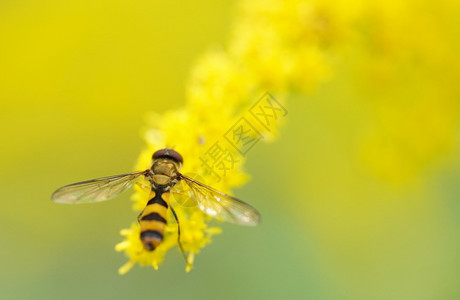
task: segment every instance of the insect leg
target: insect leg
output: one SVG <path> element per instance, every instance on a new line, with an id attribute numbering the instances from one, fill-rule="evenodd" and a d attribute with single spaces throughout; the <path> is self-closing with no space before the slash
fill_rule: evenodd
<path id="1" fill-rule="evenodd" d="M 177 239 L 178 245 L 183 256 L 186 262 L 187 266 L 189 265 L 187 257 L 181 243 L 180 238 L 180 225 L 179 220 L 172 206 L 170 206 L 172 212 L 175 219 L 177 223 L 178 229 L 178 237 Z"/>
<path id="2" fill-rule="evenodd" d="M 136 185 L 142 189 L 149 190 L 151 189 L 151 186 L 143 184 L 139 182 L 136 182 Z"/>
<path id="3" fill-rule="evenodd" d="M 144 208 L 138 216 L 137 219 L 138 223 L 140 223 L 141 219 L 142 216 L 145 209 Z"/>

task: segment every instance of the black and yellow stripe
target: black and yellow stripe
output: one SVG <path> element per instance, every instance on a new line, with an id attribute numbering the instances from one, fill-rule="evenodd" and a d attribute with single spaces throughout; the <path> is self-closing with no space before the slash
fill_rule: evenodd
<path id="1" fill-rule="evenodd" d="M 140 224 L 140 238 L 146 250 L 153 251 L 162 242 L 167 222 L 167 217 L 168 203 L 162 197 L 168 192 L 165 192 L 160 190 L 156 191 L 152 190 L 147 205 L 141 214 L 139 218 Z"/>

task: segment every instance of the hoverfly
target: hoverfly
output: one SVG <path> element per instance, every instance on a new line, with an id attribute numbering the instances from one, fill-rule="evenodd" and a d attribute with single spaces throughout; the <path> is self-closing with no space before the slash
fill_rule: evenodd
<path id="1" fill-rule="evenodd" d="M 152 167 L 144 171 L 106 177 L 80 182 L 64 186 L 58 189 L 52 194 L 52 198 L 55 202 L 69 204 L 99 202 L 111 199 L 129 188 L 142 176 L 150 183 L 150 195 L 146 206 L 137 218 L 140 224 L 140 238 L 144 247 L 148 251 L 152 251 L 162 243 L 167 221 L 167 211 L 170 209 L 177 223 L 178 229 L 178 243 L 181 253 L 185 256 L 180 240 L 180 223 L 173 208 L 166 197 L 174 186 L 182 180 L 190 189 L 192 197 L 203 212 L 212 217 L 222 221 L 243 225 L 254 226 L 260 223 L 260 215 L 257 210 L 248 204 L 184 175 L 179 172 L 183 163 L 183 158 L 179 153 L 171 149 L 163 149 L 155 152 L 152 157 Z"/>

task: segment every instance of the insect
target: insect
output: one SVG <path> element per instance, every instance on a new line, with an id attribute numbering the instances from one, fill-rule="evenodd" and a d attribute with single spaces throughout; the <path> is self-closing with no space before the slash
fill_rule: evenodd
<path id="1" fill-rule="evenodd" d="M 150 183 L 150 193 L 147 205 L 137 218 L 140 224 L 140 239 L 146 251 L 152 251 L 162 243 L 167 222 L 167 213 L 170 209 L 178 225 L 178 245 L 185 258 L 185 254 L 180 239 L 180 222 L 167 196 L 175 185 L 183 180 L 190 189 L 191 196 L 203 212 L 219 220 L 232 223 L 251 226 L 258 225 L 260 221 L 260 215 L 257 210 L 248 204 L 180 173 L 183 162 L 182 156 L 177 152 L 171 149 L 163 149 L 155 152 L 152 157 L 151 167 L 144 171 L 130 173 L 100 178 L 76 183 L 64 186 L 58 189 L 52 194 L 52 198 L 55 202 L 69 204 L 98 202 L 111 199 L 129 188 L 142 176 Z"/>

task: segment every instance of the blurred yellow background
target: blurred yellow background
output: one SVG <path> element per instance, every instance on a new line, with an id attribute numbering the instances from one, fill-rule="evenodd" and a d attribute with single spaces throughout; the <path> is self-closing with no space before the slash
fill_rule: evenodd
<path id="1" fill-rule="evenodd" d="M 253 179 L 235 194 L 261 210 L 263 224 L 256 228 L 243 228 L 224 224 L 224 231 L 196 259 L 196 267 L 191 273 L 185 274 L 183 260 L 178 251 L 171 251 L 159 271 L 137 267 L 125 276 L 118 276 L 117 270 L 127 259 L 113 249 L 121 239 L 118 232 L 137 218 L 129 200 L 129 192 L 112 201 L 92 205 L 68 206 L 51 203 L 50 194 L 58 187 L 72 182 L 131 171 L 143 144 L 140 134 L 145 124 L 145 112 L 160 112 L 184 106 L 186 81 L 195 62 L 211 47 L 225 47 L 238 9 L 233 1 L 177 2 L 159 1 L 1 1 L 0 6 L 0 121 L 2 127 L 0 213 L 0 294 L 2 299 L 124 299 L 130 297 L 195 299 L 460 299 L 460 211 L 459 106 L 458 74 L 459 27 L 455 20 L 459 4 L 447 2 L 397 5 L 393 1 L 369 8 L 359 1 L 353 6 L 347 1 L 305 2 L 318 7 L 336 27 L 320 44 L 326 50 L 338 39 L 342 45 L 330 57 L 333 72 L 315 89 L 295 89 L 287 99 L 288 119 L 275 143 L 258 145 L 249 153 L 246 169 Z M 267 11 L 280 9 L 269 1 Z M 309 74 L 311 63 L 305 63 L 305 74 Z M 349 23 L 360 34 L 350 33 Z M 305 6 L 298 5 L 294 10 L 305 11 Z"/>

